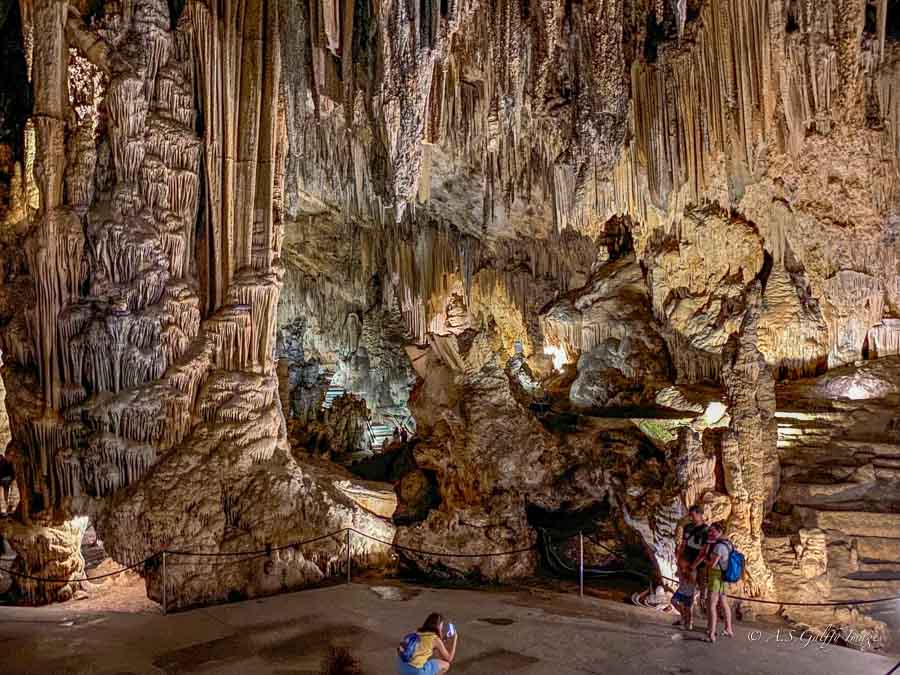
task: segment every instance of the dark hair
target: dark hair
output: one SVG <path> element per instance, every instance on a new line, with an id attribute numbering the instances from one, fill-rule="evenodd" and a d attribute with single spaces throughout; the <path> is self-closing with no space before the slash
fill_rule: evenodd
<path id="1" fill-rule="evenodd" d="M 442 624 L 444 620 L 443 616 L 438 613 L 430 613 L 418 631 L 422 633 L 431 632 L 436 634 L 440 634 L 440 624 Z"/>
<path id="2" fill-rule="evenodd" d="M 711 529 L 716 529 L 719 533 L 723 533 L 725 532 L 725 528 L 724 524 L 720 521 L 718 521 L 713 523 L 708 527 Z"/>
<path id="3" fill-rule="evenodd" d="M 695 504 L 690 507 L 688 511 L 690 513 L 695 513 L 701 515 L 703 514 L 703 510 L 700 506 Z"/>

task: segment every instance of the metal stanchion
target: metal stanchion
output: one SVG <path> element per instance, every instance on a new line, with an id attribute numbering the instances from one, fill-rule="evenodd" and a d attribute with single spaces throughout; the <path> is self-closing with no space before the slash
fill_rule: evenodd
<path id="1" fill-rule="evenodd" d="M 580 531 L 579 536 L 579 589 L 580 597 L 584 598 L 583 597 L 584 593 L 584 571 L 583 548 L 583 535 Z"/>
<path id="2" fill-rule="evenodd" d="M 351 528 L 347 528 L 347 584 L 351 583 L 351 536 L 352 530 Z"/>
<path id="3" fill-rule="evenodd" d="M 167 586 L 166 563 L 166 553 L 164 550 L 162 553 L 162 601 L 163 615 L 167 614 Z"/>

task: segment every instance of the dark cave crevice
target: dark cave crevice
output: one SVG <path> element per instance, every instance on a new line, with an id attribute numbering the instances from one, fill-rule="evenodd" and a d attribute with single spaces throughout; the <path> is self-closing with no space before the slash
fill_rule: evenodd
<path id="1" fill-rule="evenodd" d="M 28 80 L 19 3 L 15 0 L 9 0 L 0 5 L 0 61 L 3 65 L 4 72 L 0 82 L 0 144 L 9 144 L 12 148 L 12 160 L 21 161 L 24 157 L 24 127 L 31 112 L 32 100 L 31 85 Z M 8 185 L 10 176 L 0 175 L 0 181 Z M 0 163 L 0 173 L 6 168 Z"/>

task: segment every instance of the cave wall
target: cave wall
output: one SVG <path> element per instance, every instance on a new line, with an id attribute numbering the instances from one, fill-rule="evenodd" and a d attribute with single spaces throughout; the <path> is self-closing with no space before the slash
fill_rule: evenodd
<path id="1" fill-rule="evenodd" d="M 535 541 L 528 506 L 561 513 L 608 503 L 618 532 L 641 541 L 658 573 L 671 575 L 678 525 L 692 502 L 723 521 L 751 563 L 741 593 L 772 599 L 789 597 L 793 550 L 813 578 L 856 573 L 818 554 L 836 546 L 831 530 L 862 537 L 851 526 L 823 527 L 791 467 L 821 460 L 784 452 L 783 391 L 814 408 L 855 397 L 852 389 L 822 385 L 836 369 L 889 361 L 900 349 L 897 253 L 900 71 L 896 3 L 837 0 L 805 4 L 781 0 L 516 2 L 505 0 L 208 3 L 190 0 L 181 9 L 152 0 L 87 6 L 55 0 L 21 0 L 2 25 L 0 48 L 14 56 L 23 97 L 0 90 L 0 232 L 4 239 L 0 316 L 12 439 L 23 500 L 16 520 L 23 542 L 39 528 L 78 533 L 72 519 L 90 514 L 114 558 L 130 564 L 164 547 L 229 552 L 299 539 L 350 525 L 427 550 L 517 548 Z M 358 495 L 391 489 L 367 484 L 349 490 L 344 470 L 311 456 L 353 449 L 365 424 L 412 414 L 418 434 L 411 483 L 435 490 L 416 522 L 397 528 Z M 180 605 L 304 585 L 335 571 L 342 544 L 326 541 L 313 550 L 224 567 L 193 561 L 172 574 L 170 598 Z M 512 562 L 405 555 L 403 563 L 425 574 L 504 580 L 534 572 L 538 559 L 528 553 Z M 333 375 L 350 396 L 331 413 L 321 401 Z M 22 543 L 25 570 L 42 571 L 44 547 Z M 359 543 L 360 564 L 386 562 L 384 547 Z M 158 573 L 148 570 L 148 590 L 160 596 Z M 775 384 L 797 382 L 821 399 Z M 868 497 L 852 513 L 878 512 Z M 820 587 L 839 598 L 843 582 Z"/>
<path id="2" fill-rule="evenodd" d="M 660 570 L 672 569 L 671 542 L 687 506 L 700 500 L 710 517 L 725 519 L 737 543 L 750 553 L 750 574 L 743 594 L 774 598 L 785 589 L 784 566 L 773 571 L 767 560 L 764 522 L 779 492 L 774 381 L 819 376 L 829 369 L 895 353 L 898 119 L 896 19 L 888 3 L 828 2 L 813 5 L 737 0 L 719 3 L 450 3 L 440 20 L 428 8 L 407 18 L 417 58 L 399 62 L 356 41 L 361 21 L 379 49 L 404 9 L 388 4 L 382 14 L 336 13 L 317 38 L 313 22 L 306 70 L 287 86 L 296 115 L 287 159 L 304 168 L 286 179 L 287 235 L 341 214 L 402 262 L 406 247 L 448 224 L 494 255 L 472 256 L 470 247 L 417 247 L 413 268 L 390 262 L 360 267 L 392 271 L 385 284 L 399 286 L 411 342 L 429 349 L 415 352 L 420 382 L 409 403 L 425 440 L 415 454 L 437 477 L 443 501 L 424 523 L 400 531 L 399 539 L 440 548 L 444 531 L 459 531 L 458 542 L 481 540 L 490 549 L 530 540 L 523 505 L 556 487 L 554 472 L 539 472 L 538 487 L 529 483 L 536 460 L 526 453 L 513 462 L 492 449 L 495 436 L 529 447 L 543 444 L 505 428 L 509 417 L 531 426 L 529 402 L 546 395 L 580 410 L 632 402 L 679 410 L 685 418 L 674 422 L 653 411 L 634 417 L 637 437 L 660 447 L 658 476 L 631 492 L 655 494 L 639 509 L 624 485 L 614 489 L 625 526 L 640 533 Z M 543 251 L 523 255 L 535 308 L 519 301 L 521 315 L 504 310 L 506 299 L 490 295 L 482 311 L 468 281 L 500 271 L 512 299 L 503 248 L 532 241 L 551 255 L 574 233 L 584 241 L 584 262 L 561 275 L 535 273 Z M 633 249 L 635 286 L 603 284 L 618 263 L 603 238 L 611 219 L 625 219 Z M 485 403 L 498 421 L 484 421 L 460 402 L 480 401 L 485 388 L 504 401 Z M 490 570 L 457 569 L 456 573 L 500 577 L 533 570 L 528 561 Z M 594 433 L 577 427 L 564 437 L 552 430 L 552 455 L 576 436 L 602 446 Z M 322 294 L 317 316 L 333 310 L 337 288 L 317 281 Z M 326 134 L 303 134 L 303 114 L 331 125 Z M 430 572 L 450 574 L 446 561 L 420 559 L 412 564 Z M 418 179 L 417 189 L 398 190 L 390 172 Z M 534 378 L 509 362 L 519 343 Z M 297 262 L 301 270 L 330 269 L 319 255 Z M 555 356 L 566 372 L 554 377 L 545 356 Z M 419 148 L 390 136 L 394 131 L 421 139 Z M 596 490 L 616 473 L 595 471 Z M 462 294 L 440 282 L 463 277 Z M 409 118 L 393 117 L 397 99 Z M 381 62 L 402 71 L 383 76 Z M 367 261 L 366 243 L 352 259 Z M 714 425 L 701 421 L 722 408 Z M 471 461 L 481 468 L 458 472 Z"/>
<path id="3" fill-rule="evenodd" d="M 277 138 L 284 121 L 279 111 L 278 15 L 275 6 L 189 3 L 178 16 L 166 4 L 152 1 L 109 7 L 87 18 L 65 2 L 22 3 L 29 56 L 35 135 L 24 156 L 34 155 L 33 179 L 40 199 L 21 224 L 28 278 L 27 293 L 3 333 L 12 433 L 22 500 L 17 522 L 4 529 L 22 551 L 17 563 L 29 574 L 54 577 L 61 567 L 26 540 L 71 530 L 73 519 L 90 514 L 113 558 L 127 565 L 167 548 L 215 553 L 282 545 L 352 524 L 390 538 L 391 523 L 360 506 L 321 469 L 298 466 L 287 444 L 274 364 L 276 313 L 282 275 Z M 238 594 L 251 595 L 319 580 L 347 555 L 343 541 L 334 540 L 309 550 L 287 550 L 268 566 L 259 560 L 222 565 L 217 558 L 187 558 L 169 572 L 169 602 L 176 607 Z M 161 597 L 159 568 L 147 569 L 148 593 Z M 53 595 L 22 587 L 23 596 L 37 603 Z M 359 542 L 357 554 L 378 560 L 377 548 Z M 80 568 L 63 575 L 78 578 Z"/>

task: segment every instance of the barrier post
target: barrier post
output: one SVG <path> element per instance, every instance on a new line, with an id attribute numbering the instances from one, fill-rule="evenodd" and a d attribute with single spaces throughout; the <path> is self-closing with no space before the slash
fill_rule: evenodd
<path id="1" fill-rule="evenodd" d="M 583 599 L 584 583 L 584 571 L 583 548 L 583 534 L 579 531 L 579 594 Z"/>
<path id="2" fill-rule="evenodd" d="M 351 534 L 352 530 L 351 528 L 347 528 L 347 584 L 351 583 Z"/>
<path id="3" fill-rule="evenodd" d="M 163 614 L 166 615 L 167 613 L 167 585 L 166 562 L 166 551 L 162 551 L 162 602 Z"/>

